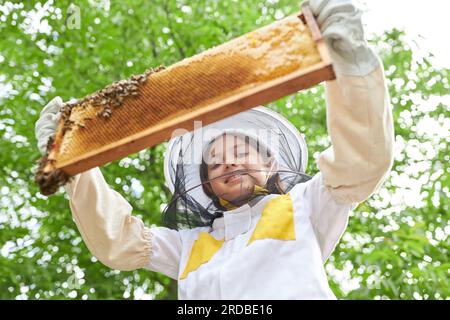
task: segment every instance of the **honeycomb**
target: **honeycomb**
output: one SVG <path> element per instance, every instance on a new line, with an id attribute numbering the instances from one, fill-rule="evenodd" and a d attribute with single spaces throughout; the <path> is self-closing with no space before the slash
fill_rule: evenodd
<path id="1" fill-rule="evenodd" d="M 181 61 L 166 68 L 150 71 L 138 78 L 120 81 L 66 108 L 56 133 L 55 139 L 49 147 L 44 171 L 55 170 L 73 161 L 152 127 L 166 123 L 179 117 L 268 82 L 320 62 L 321 58 L 309 29 L 298 16 L 290 16 Z"/>

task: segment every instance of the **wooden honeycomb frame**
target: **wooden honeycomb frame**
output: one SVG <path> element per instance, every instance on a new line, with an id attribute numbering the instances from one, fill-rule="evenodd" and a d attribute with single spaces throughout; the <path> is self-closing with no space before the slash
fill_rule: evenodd
<path id="1" fill-rule="evenodd" d="M 42 181 L 42 172 L 46 179 L 54 173 L 68 177 L 72 176 L 90 169 L 122 158 L 128 155 L 160 143 L 172 137 L 174 130 L 182 128 L 188 130 L 194 129 L 194 121 L 201 121 L 204 126 L 261 104 L 265 104 L 301 90 L 315 85 L 323 81 L 335 79 L 335 77 L 329 53 L 309 6 L 302 6 L 302 11 L 295 15 L 308 27 L 320 57 L 320 61 L 314 64 L 274 79 L 264 82 L 238 93 L 186 113 L 182 115 L 147 128 L 137 133 L 109 144 L 96 148 L 78 156 L 60 161 L 58 159 L 64 134 L 61 123 L 57 130 L 56 136 L 49 149 L 45 163 L 41 161 L 41 179 L 37 182 L 41 185 L 47 181 Z M 60 186 L 64 183 L 59 180 Z"/>

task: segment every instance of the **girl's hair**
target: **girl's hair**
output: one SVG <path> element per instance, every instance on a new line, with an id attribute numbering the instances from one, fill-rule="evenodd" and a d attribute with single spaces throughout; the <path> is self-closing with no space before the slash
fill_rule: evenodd
<path id="1" fill-rule="evenodd" d="M 208 174 L 208 166 L 202 157 L 202 163 L 200 166 L 200 176 L 203 190 L 207 196 L 211 199 L 216 207 L 226 211 L 226 210 L 220 203 L 219 198 L 215 195 L 210 186 Z M 286 194 L 282 184 L 279 173 L 277 172 L 270 177 L 267 182 L 264 188 L 268 190 L 269 194 Z M 264 156 L 271 158 L 272 156 L 269 149 L 268 151 L 260 145 L 259 141 L 255 139 L 245 135 L 244 139 L 247 144 L 250 144 L 256 147 L 257 152 L 265 152 Z M 210 142 L 210 146 L 211 144 L 216 140 L 214 140 Z M 222 136 L 226 135 L 224 133 Z"/>

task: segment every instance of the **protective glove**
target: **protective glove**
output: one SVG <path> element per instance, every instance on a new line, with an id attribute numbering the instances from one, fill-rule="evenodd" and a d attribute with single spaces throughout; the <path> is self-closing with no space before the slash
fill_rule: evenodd
<path id="1" fill-rule="evenodd" d="M 54 134 L 58 125 L 61 115 L 61 109 L 63 105 L 62 99 L 58 95 L 48 103 L 43 109 L 40 114 L 40 116 L 35 125 L 35 134 L 38 142 L 37 145 L 40 152 L 43 156 L 46 152 L 47 146 L 49 138 Z M 70 183 L 63 185 L 70 199 L 72 192 L 70 187 Z"/>
<path id="2" fill-rule="evenodd" d="M 63 105 L 63 101 L 60 97 L 56 97 L 48 103 L 40 113 L 40 117 L 37 121 L 35 125 L 35 135 L 37 139 L 37 145 L 40 152 L 43 156 L 46 152 L 47 144 L 50 137 L 54 134 L 61 116 L 61 112 L 60 110 Z"/>
<path id="3" fill-rule="evenodd" d="M 365 76 L 372 72 L 379 64 L 379 59 L 369 46 L 365 38 L 361 19 L 362 11 L 355 7 L 352 0 L 310 0 L 309 3 L 311 10 L 316 18 L 320 29 L 328 45 L 336 74 L 355 76 Z"/>

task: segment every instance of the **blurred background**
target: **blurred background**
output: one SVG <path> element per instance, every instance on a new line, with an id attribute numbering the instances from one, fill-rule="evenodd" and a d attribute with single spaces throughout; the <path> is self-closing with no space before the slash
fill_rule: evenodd
<path id="1" fill-rule="evenodd" d="M 33 180 L 39 155 L 34 134 L 34 125 L 42 108 L 57 94 L 64 100 L 83 97 L 113 82 L 162 64 L 166 66 L 298 11 L 301 0 L 210 0 L 190 1 L 134 0 L 112 1 L 94 0 L 62 1 L 0 1 L 0 299 L 177 299 L 177 283 L 164 276 L 147 271 L 121 272 L 105 267 L 90 254 L 72 220 L 67 198 L 62 189 L 51 197 L 42 196 Z M 352 214 L 348 228 L 326 267 L 332 289 L 340 299 L 450 299 L 449 274 L 450 158 L 448 143 L 450 139 L 449 53 L 448 34 L 450 27 L 447 15 L 450 5 L 441 0 L 415 1 L 366 0 L 359 3 L 366 12 L 367 36 L 383 60 L 395 119 L 396 141 L 395 161 L 392 173 L 378 194 L 359 206 Z M 166 145 L 162 144 L 101 167 L 107 182 L 131 203 L 135 215 L 141 217 L 148 226 L 160 224 L 160 209 L 168 199 L 169 194 L 163 183 L 162 156 Z M 306 137 L 309 147 L 309 175 L 317 172 L 315 157 L 331 144 L 326 131 L 324 88 L 320 86 L 279 100 L 267 106 L 286 116 Z"/>

